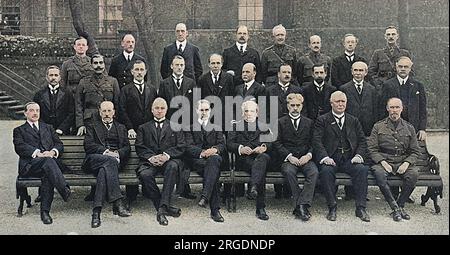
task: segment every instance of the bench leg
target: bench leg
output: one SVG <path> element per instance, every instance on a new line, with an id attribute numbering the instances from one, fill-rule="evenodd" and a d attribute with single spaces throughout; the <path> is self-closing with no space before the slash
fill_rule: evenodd
<path id="1" fill-rule="evenodd" d="M 28 203 L 27 204 L 27 208 L 28 208 L 32 207 L 31 200 L 31 196 L 29 195 L 26 187 L 20 187 L 22 188 L 17 188 L 17 193 L 19 197 L 19 206 L 17 211 L 18 215 L 17 213 L 18 218 L 23 216 L 23 210 L 24 202 Z"/>
<path id="2" fill-rule="evenodd" d="M 438 204 L 438 196 L 442 197 L 442 187 L 428 187 L 426 193 L 421 196 L 421 204 L 423 207 L 427 203 L 430 198 L 432 199 L 435 211 L 436 214 L 440 213 L 441 209 L 439 205 Z"/>
<path id="3" fill-rule="evenodd" d="M 234 181 L 231 186 L 231 201 L 232 199 L 231 204 L 232 204 L 231 208 L 231 212 L 236 212 L 236 184 Z"/>

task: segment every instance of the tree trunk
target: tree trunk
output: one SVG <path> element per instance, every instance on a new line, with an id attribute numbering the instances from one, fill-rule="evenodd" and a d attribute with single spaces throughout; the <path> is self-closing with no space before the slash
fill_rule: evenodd
<path id="1" fill-rule="evenodd" d="M 154 0 L 128 0 L 131 6 L 131 10 L 135 20 L 138 30 L 139 34 L 139 38 L 143 43 L 147 57 L 148 75 L 152 84 L 157 88 L 159 87 L 158 80 L 159 75 L 157 73 L 154 49 L 153 45 L 156 45 L 156 39 L 153 20 L 154 14 Z"/>
<path id="2" fill-rule="evenodd" d="M 97 45 L 96 45 L 94 37 L 90 35 L 89 34 L 85 29 L 84 21 L 83 16 L 83 0 L 69 0 L 69 6 L 71 11 L 71 15 L 73 20 L 73 25 L 78 35 L 87 39 L 88 45 L 87 55 L 90 56 L 95 55 L 93 54 L 98 54 L 99 52 Z"/>

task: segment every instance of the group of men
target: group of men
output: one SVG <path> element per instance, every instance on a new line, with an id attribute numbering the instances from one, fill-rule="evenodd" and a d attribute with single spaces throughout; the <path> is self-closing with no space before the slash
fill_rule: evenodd
<path id="1" fill-rule="evenodd" d="M 41 200 L 41 219 L 46 224 L 53 223 L 49 213 L 55 187 L 66 202 L 71 193 L 62 175 L 65 167 L 59 159 L 64 150 L 58 135 L 74 134 L 85 137 L 84 144 L 86 155 L 83 170 L 96 176 L 97 182 L 87 199 L 93 201 L 92 228 L 101 226 L 100 212 L 105 201 L 113 204 L 113 213 L 123 217 L 131 216 L 129 205 L 124 205 L 118 179 L 118 170 L 126 164 L 130 150 L 129 139 L 136 139 L 135 145 L 140 161 L 136 173 L 142 184 L 142 194 L 151 200 L 157 212 L 157 221 L 162 225 L 168 225 L 167 216 L 178 217 L 182 211 L 170 203 L 175 184 L 180 184 L 181 194 L 187 198 L 195 198 L 187 183 L 185 168 L 197 171 L 205 178 L 198 205 L 202 207 L 210 206 L 211 218 L 217 222 L 223 222 L 218 195 L 220 170 L 228 165 L 228 152 L 236 154 L 236 169 L 250 172 L 251 176 L 248 191 L 249 198 L 256 200 L 256 217 L 262 220 L 270 219 L 265 210 L 265 176 L 268 168 L 274 166 L 282 172 L 286 179 L 285 185 L 294 199 L 294 216 L 306 222 L 312 217 L 309 211 L 317 183 L 326 198 L 329 211 L 326 219 L 335 221 L 337 211 L 335 173 L 341 171 L 348 173 L 352 179 L 356 208 L 355 215 L 365 221 L 371 221 L 366 209 L 367 175 L 371 164 L 381 191 L 392 209 L 393 220 L 410 219 L 403 207 L 414 188 L 418 173 L 414 165 L 418 152 L 417 139 L 426 140 L 426 95 L 422 84 L 411 77 L 412 63 L 409 52 L 397 46 L 398 33 L 396 27 L 387 27 L 385 34 L 387 48 L 375 51 L 369 64 L 354 52 L 358 39 L 352 34 L 345 35 L 343 41 L 346 55 L 332 59 L 321 52 L 321 38 L 316 35 L 310 37 L 309 46 L 312 51 L 300 57 L 294 47 L 285 44 L 286 31 L 281 24 L 273 28 L 274 45 L 264 50 L 260 58 L 258 52 L 248 45 L 249 35 L 247 27 L 239 26 L 236 31 L 236 43 L 221 54 L 211 54 L 208 60 L 209 72 L 203 73 L 198 47 L 187 41 L 188 32 L 185 24 L 181 23 L 176 25 L 176 41 L 164 48 L 161 69 L 162 80 L 158 89 L 146 80 L 147 67 L 143 57 L 134 52 L 135 38 L 129 33 L 122 38 L 123 52 L 114 57 L 107 76 L 103 55 L 87 56 L 87 39 L 79 37 L 74 42 L 75 55 L 63 63 L 62 67 L 48 66 L 46 74 L 48 85 L 36 93 L 34 101 L 25 106 L 27 122 L 14 130 L 15 151 L 20 155 L 19 176 L 42 177 Z M 241 115 L 232 110 L 233 123 L 229 129 L 226 122 L 226 98 L 235 96 L 242 97 Z M 400 195 L 392 192 L 387 183 L 387 176 L 396 174 L 405 179 Z M 195 111 L 198 117 L 190 116 L 186 130 L 181 132 L 186 123 L 172 120 L 177 113 Z M 138 186 L 126 186 L 127 202 L 135 200 L 138 190 Z M 271 117 L 278 120 L 276 136 L 265 124 Z M 302 170 L 307 180 L 302 190 L 298 185 L 296 174 Z M 165 176 L 162 191 L 156 186 L 155 177 L 159 172 Z M 221 114 L 210 116 L 217 103 L 222 104 Z M 195 100 L 195 88 L 200 88 L 200 100 Z M 274 97 L 267 106 L 262 102 Z M 210 101 L 212 95 L 217 101 Z M 273 138 L 265 140 L 261 136 Z"/>

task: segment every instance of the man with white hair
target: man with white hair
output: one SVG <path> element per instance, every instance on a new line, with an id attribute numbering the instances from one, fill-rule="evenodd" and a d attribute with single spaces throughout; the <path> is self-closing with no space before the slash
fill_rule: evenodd
<path id="1" fill-rule="evenodd" d="M 302 85 L 306 82 L 313 82 L 313 77 L 312 73 L 313 73 L 312 67 L 317 64 L 321 64 L 325 65 L 327 76 L 325 77 L 325 81 L 329 81 L 330 77 L 330 70 L 332 63 L 332 58 L 326 55 L 321 52 L 322 45 L 320 36 L 316 35 L 312 35 L 309 39 L 309 43 L 308 45 L 311 50 L 310 52 L 304 55 L 298 59 L 297 68 L 298 73 L 297 74 L 298 84 Z"/>
<path id="2" fill-rule="evenodd" d="M 280 24 L 274 27 L 272 31 L 274 40 L 274 45 L 267 48 L 263 51 L 261 58 L 261 80 L 267 88 L 278 83 L 278 78 L 277 76 L 279 68 L 281 64 L 286 63 L 290 65 L 294 71 L 296 70 L 297 58 L 297 50 L 292 46 L 285 44 L 286 36 L 286 30 L 284 26 Z M 293 82 L 295 79 L 296 81 L 295 72 L 293 72 L 294 77 L 292 77 Z"/>

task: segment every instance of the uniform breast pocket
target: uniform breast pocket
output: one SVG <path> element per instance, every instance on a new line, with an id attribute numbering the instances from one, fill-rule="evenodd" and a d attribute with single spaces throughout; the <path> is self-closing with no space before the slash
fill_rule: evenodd
<path id="1" fill-rule="evenodd" d="M 67 73 L 68 73 L 67 78 L 68 81 L 71 82 L 78 82 L 81 78 L 81 77 L 78 72 L 75 68 L 68 68 Z"/>

